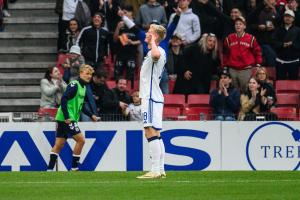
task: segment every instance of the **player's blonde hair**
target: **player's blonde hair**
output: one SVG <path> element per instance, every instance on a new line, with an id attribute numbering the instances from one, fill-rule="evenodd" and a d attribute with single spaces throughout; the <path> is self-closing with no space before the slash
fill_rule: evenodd
<path id="1" fill-rule="evenodd" d="M 91 73 L 93 74 L 94 72 L 93 66 L 92 68 L 91 66 L 86 64 L 82 64 L 79 69 L 79 71 L 80 73 L 86 70 L 87 70 Z"/>
<path id="2" fill-rule="evenodd" d="M 151 24 L 150 27 L 158 36 L 158 42 L 162 41 L 166 36 L 166 29 L 161 25 Z"/>

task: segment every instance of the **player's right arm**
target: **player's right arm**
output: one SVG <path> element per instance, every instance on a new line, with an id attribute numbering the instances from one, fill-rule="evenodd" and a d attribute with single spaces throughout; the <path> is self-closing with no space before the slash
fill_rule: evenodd
<path id="1" fill-rule="evenodd" d="M 67 124 L 70 123 L 68 108 L 67 107 L 68 101 L 75 97 L 75 96 L 77 92 L 77 84 L 72 83 L 68 85 L 66 90 L 63 95 L 61 101 L 61 107 L 65 120 L 65 121 Z"/>
<path id="2" fill-rule="evenodd" d="M 153 34 L 151 36 L 151 42 L 150 40 L 151 44 L 151 56 L 154 62 L 157 62 L 159 59 L 161 55 L 161 54 L 156 43 L 156 40 L 157 36 Z"/>

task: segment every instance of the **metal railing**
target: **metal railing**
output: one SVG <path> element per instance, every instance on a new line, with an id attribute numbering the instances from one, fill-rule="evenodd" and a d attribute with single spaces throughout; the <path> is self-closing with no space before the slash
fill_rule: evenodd
<path id="1" fill-rule="evenodd" d="M 0 113 L 0 123 L 9 122 L 54 122 L 56 118 L 45 113 L 42 114 L 37 112 L 16 112 L 14 113 Z M 175 115 L 169 114 L 165 114 L 163 118 L 164 121 L 208 121 L 215 120 L 230 121 L 237 120 L 237 116 L 226 116 L 222 116 L 225 118 L 220 119 L 219 115 L 210 114 L 202 113 L 196 113 L 198 114 Z M 280 116 L 277 116 L 271 113 L 266 113 L 262 114 L 258 114 L 246 115 L 244 122 L 245 121 L 278 121 L 276 120 L 283 121 L 298 121 L 299 117 L 297 113 L 292 113 L 280 114 Z M 130 118 L 123 115 L 117 114 L 106 114 L 100 116 L 100 121 L 130 121 Z"/>

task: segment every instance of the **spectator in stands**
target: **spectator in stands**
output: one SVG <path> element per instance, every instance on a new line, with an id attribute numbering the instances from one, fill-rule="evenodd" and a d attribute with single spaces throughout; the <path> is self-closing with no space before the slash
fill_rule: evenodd
<path id="1" fill-rule="evenodd" d="M 180 62 L 179 60 L 182 55 L 182 41 L 180 36 L 175 34 L 175 35 L 172 36 L 169 49 L 167 56 L 167 60 L 166 67 L 167 70 L 169 75 L 169 79 L 176 80 L 178 71 L 180 68 Z"/>
<path id="2" fill-rule="evenodd" d="M 266 89 L 266 93 L 265 96 L 267 96 L 268 104 L 271 107 L 275 105 L 277 100 L 275 91 L 271 80 L 269 80 L 267 71 L 265 67 L 259 67 L 256 71 L 255 75 L 256 79 L 260 81 L 261 88 Z"/>
<path id="3" fill-rule="evenodd" d="M 129 120 L 132 121 L 142 121 L 141 104 L 141 100 L 139 96 L 139 91 L 136 91 L 132 93 L 131 97 L 133 102 L 129 104 L 127 108 L 125 109 L 124 114 L 125 116 L 129 116 Z"/>
<path id="4" fill-rule="evenodd" d="M 92 26 L 90 26 L 83 28 L 78 37 L 77 43 L 81 48 L 82 55 L 84 56 L 85 60 L 86 63 L 90 65 L 95 69 L 103 67 L 104 60 L 107 55 L 108 47 L 108 33 L 102 26 L 103 21 L 103 17 L 101 13 L 98 12 L 94 14 L 92 21 Z"/>
<path id="5" fill-rule="evenodd" d="M 295 26 L 294 27 L 295 13 L 291 10 L 287 10 L 284 14 L 284 19 L 283 17 L 284 24 L 276 29 L 272 37 L 273 46 L 277 54 L 276 63 L 276 76 L 278 80 L 283 80 L 287 79 L 296 80 L 298 79 L 299 64 L 300 50 L 300 28 Z"/>
<path id="6" fill-rule="evenodd" d="M 111 90 L 107 90 L 101 99 L 100 106 L 100 115 L 102 120 L 105 121 L 123 121 L 128 120 L 128 117 L 124 116 L 124 110 L 129 106 L 127 105 L 131 102 L 131 98 L 130 96 L 127 92 L 126 90 L 127 86 L 127 80 L 124 78 L 119 78 L 116 82 L 117 86 Z"/>
<path id="7" fill-rule="evenodd" d="M 272 44 L 271 37 L 276 27 L 279 20 L 280 15 L 277 12 L 275 8 L 276 0 L 267 0 L 269 1 L 264 1 L 258 4 L 257 8 L 254 9 L 248 16 L 248 26 L 251 27 L 252 31 L 261 47 L 262 53 L 264 60 L 264 65 L 269 66 L 275 66 L 276 62 L 276 54 L 271 45 Z"/>
<path id="8" fill-rule="evenodd" d="M 77 39 L 80 32 L 80 28 L 78 22 L 75 18 L 74 18 L 69 21 L 69 25 L 66 31 L 65 37 L 63 41 L 63 47 L 62 51 L 65 52 L 69 52 L 71 47 L 76 44 Z"/>
<path id="9" fill-rule="evenodd" d="M 217 31 L 218 37 L 219 35 L 222 39 L 226 37 L 230 34 L 235 32 L 235 19 L 243 15 L 239 8 L 233 5 L 230 12 L 230 16 L 227 15 L 216 8 L 211 1 L 207 0 L 199 0 L 200 4 L 204 4 L 203 9 L 205 11 L 197 15 L 201 16 L 204 14 L 202 13 L 207 13 L 211 16 L 215 16 L 220 22 L 218 25 L 221 27 L 215 27 L 218 28 L 214 31 Z M 204 19 L 204 31 L 210 30 L 212 28 L 206 26 L 211 26 L 210 22 L 205 22 L 206 20 Z M 206 23 L 207 25 L 205 26 Z"/>
<path id="10" fill-rule="evenodd" d="M 194 13 L 199 17 L 201 24 L 201 32 L 204 33 L 212 33 L 216 34 L 218 38 L 222 38 L 222 29 L 223 25 L 222 22 L 215 13 L 215 12 L 219 12 L 229 18 L 230 11 L 233 5 L 232 4 L 231 0 L 222 1 L 216 0 L 209 0 L 205 1 L 205 3 L 209 2 L 210 5 L 208 6 L 204 4 L 197 0 L 198 1 L 191 1 L 193 2 L 189 5 L 193 10 Z M 210 7 L 215 11 L 211 12 Z"/>
<path id="11" fill-rule="evenodd" d="M 92 17 L 95 13 L 99 12 L 104 16 L 104 20 L 103 22 L 104 26 L 109 32 L 114 31 L 118 23 L 119 20 L 120 22 L 120 17 L 117 15 L 118 9 L 121 5 L 122 4 L 122 0 L 92 0 L 90 6 Z"/>
<path id="12" fill-rule="evenodd" d="M 106 84 L 107 77 L 107 73 L 105 71 L 101 70 L 97 70 L 93 75 L 93 77 L 91 83 L 91 87 L 94 99 L 96 103 L 97 107 L 97 111 L 99 114 L 100 108 L 100 102 L 101 102 L 104 95 L 106 91 L 110 90 L 109 89 Z"/>
<path id="13" fill-rule="evenodd" d="M 126 16 L 125 16 L 123 11 L 119 10 L 118 14 L 122 19 L 127 27 L 134 30 L 140 41 L 142 42 L 143 46 L 143 55 L 147 55 L 148 50 L 149 52 L 148 45 L 145 41 L 146 35 L 145 31 L 141 29 L 132 21 Z M 167 56 L 168 50 L 169 42 L 175 30 L 180 18 L 181 13 L 181 9 L 175 9 L 176 15 L 174 18 L 173 22 L 168 26 L 167 30 L 167 34 L 165 38 L 160 42 L 159 46 L 163 48 L 165 51 Z M 168 73 L 166 69 L 163 72 L 160 84 L 161 89 L 164 94 L 168 94 L 169 93 L 168 82 L 169 81 L 168 77 Z"/>
<path id="14" fill-rule="evenodd" d="M 147 0 L 147 3 L 143 4 L 140 8 L 135 20 L 136 24 L 141 26 L 144 30 L 148 30 L 150 26 L 151 23 L 156 23 L 165 26 L 167 25 L 167 20 L 165 11 L 163 7 L 155 0 Z"/>
<path id="15" fill-rule="evenodd" d="M 83 64 L 85 63 L 83 56 L 82 56 L 80 51 L 80 47 L 76 45 L 73 45 L 71 48 L 67 58 L 66 59 L 62 65 L 64 69 L 63 80 L 67 83 L 78 78 L 79 74 L 79 67 Z"/>
<path id="16" fill-rule="evenodd" d="M 138 39 L 134 30 L 130 29 L 126 26 L 125 25 L 123 21 L 120 21 L 117 26 L 114 35 L 114 40 L 117 44 L 116 53 L 116 57 L 114 73 L 115 79 L 117 79 L 122 76 L 123 76 L 123 73 L 126 69 L 126 79 L 131 81 L 132 85 L 130 86 L 133 88 L 134 79 L 134 75 L 136 63 L 135 62 L 137 50 L 137 45 L 141 44 L 140 40 Z M 127 19 L 133 20 L 133 8 L 131 5 L 127 5 L 123 7 L 123 9 L 124 14 L 129 18 Z"/>
<path id="17" fill-rule="evenodd" d="M 241 12 L 246 13 L 248 1 L 250 0 L 232 0 L 232 4 L 236 6 Z"/>
<path id="18" fill-rule="evenodd" d="M 165 2 L 160 4 L 165 8 L 165 10 L 167 19 L 169 19 L 171 15 L 171 14 L 175 11 L 173 10 L 178 8 L 178 0 L 162 0 Z"/>
<path id="19" fill-rule="evenodd" d="M 256 78 L 250 78 L 246 92 L 241 95 L 240 99 L 241 107 L 238 118 L 240 120 L 250 121 L 261 120 L 276 120 L 277 118 L 275 114 L 270 112 L 270 108 L 271 108 L 270 104 L 268 102 L 268 98 L 266 95 L 266 91 L 268 91 L 264 88 L 261 88 L 261 86 L 259 82 Z"/>
<path id="20" fill-rule="evenodd" d="M 108 40 L 109 42 L 109 48 L 111 59 L 113 60 L 117 50 L 118 50 L 116 44 L 113 40 L 113 35 L 119 21 L 120 21 L 120 17 L 117 15 L 118 9 L 122 6 L 124 2 L 123 1 L 125 0 L 92 0 L 91 3 L 91 7 L 90 5 L 92 15 L 97 12 L 101 13 L 104 17 L 103 20 L 103 28 L 109 32 Z"/>
<path id="21" fill-rule="evenodd" d="M 236 33 L 231 34 L 225 38 L 223 49 L 223 66 L 228 67 L 230 74 L 232 78 L 232 83 L 235 88 L 239 88 L 244 92 L 247 86 L 247 81 L 251 76 L 253 67 L 258 66 L 262 63 L 262 56 L 260 47 L 257 42 L 254 36 L 245 32 L 246 26 L 246 20 L 242 17 L 238 17 L 235 21 L 235 27 Z"/>
<path id="22" fill-rule="evenodd" d="M 180 66 L 181 68 L 178 75 L 175 86 L 174 93 L 187 94 L 208 94 L 210 89 L 210 81 L 211 83 L 213 73 L 216 72 L 220 62 L 219 61 L 217 50 L 217 37 L 213 34 L 203 34 L 199 42 L 185 49 L 183 53 L 182 58 L 183 63 Z"/>
<path id="23" fill-rule="evenodd" d="M 213 90 L 210 95 L 210 106 L 213 108 L 214 120 L 227 121 L 231 121 L 236 120 L 236 114 L 238 113 L 240 106 L 240 94 L 239 90 L 235 88 L 231 85 L 231 80 L 232 82 L 230 75 L 226 70 L 222 70 L 219 77 L 219 84 L 218 88 Z"/>
<path id="24" fill-rule="evenodd" d="M 288 9 L 293 11 L 295 15 L 295 20 L 294 22 L 295 26 L 300 27 L 300 11 L 298 7 L 299 7 L 299 0 L 289 0 L 287 3 L 286 10 L 288 10 Z"/>
<path id="25" fill-rule="evenodd" d="M 66 31 L 69 25 L 69 21 L 75 17 L 75 13 L 77 5 L 79 1 L 80 0 L 63 0 L 62 3 L 58 2 L 56 2 L 56 12 L 60 13 L 59 14 L 58 33 L 59 31 L 57 49 L 59 50 L 63 49 L 63 42 L 65 37 Z"/>
<path id="26" fill-rule="evenodd" d="M 49 67 L 46 72 L 44 78 L 40 81 L 41 93 L 41 98 L 40 107 L 43 108 L 56 108 L 60 105 L 61 97 L 67 86 L 67 85 L 62 79 L 62 77 L 57 67 Z"/>
<path id="27" fill-rule="evenodd" d="M 179 0 L 179 4 L 178 5 L 181 10 L 181 16 L 179 20 L 178 24 L 175 30 L 174 34 L 178 34 L 182 39 L 184 47 L 185 46 L 191 44 L 199 39 L 201 35 L 200 22 L 198 16 L 193 13 L 192 9 L 189 8 L 189 4 L 191 3 L 191 0 Z M 177 13 L 173 13 L 170 18 L 169 22 L 169 26 L 171 24 L 174 19 Z"/>

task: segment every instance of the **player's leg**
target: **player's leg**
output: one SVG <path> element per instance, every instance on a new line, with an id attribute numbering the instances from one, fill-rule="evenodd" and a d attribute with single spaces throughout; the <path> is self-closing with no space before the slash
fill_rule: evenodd
<path id="1" fill-rule="evenodd" d="M 144 119 L 143 120 L 144 126 L 145 136 L 148 141 L 149 147 L 149 152 L 151 163 L 151 171 L 141 176 L 136 177 L 140 179 L 153 178 L 160 178 L 160 162 L 161 150 L 158 131 L 153 126 L 152 121 L 153 123 L 153 113 L 154 109 L 153 108 L 153 104 L 150 100 L 146 100 L 142 99 L 142 110 Z"/>
<path id="2" fill-rule="evenodd" d="M 74 149 L 73 149 L 72 166 L 71 170 L 75 170 L 74 171 L 78 170 L 78 166 L 80 158 L 81 153 L 84 145 L 85 143 L 85 139 L 82 133 L 78 133 L 80 134 L 73 135 L 73 139 L 74 139 L 76 143 Z"/>
<path id="3" fill-rule="evenodd" d="M 165 167 L 164 169 L 165 161 L 165 148 L 163 140 L 161 136 L 160 131 L 162 128 L 162 122 L 163 108 L 163 104 L 159 103 L 156 103 L 154 107 L 154 119 L 153 123 L 154 127 L 156 127 L 158 128 L 154 130 L 156 131 L 159 138 L 160 147 L 161 151 L 160 158 L 160 173 L 162 178 L 166 178 Z"/>
<path id="4" fill-rule="evenodd" d="M 139 179 L 148 179 L 159 178 L 161 177 L 160 170 L 160 159 L 161 151 L 160 146 L 159 139 L 155 130 L 151 127 L 146 127 L 144 128 L 145 132 L 145 136 L 148 141 L 149 147 L 149 152 L 151 164 L 151 170 L 145 174 L 137 177 Z"/>
<path id="5" fill-rule="evenodd" d="M 62 138 L 56 137 L 55 144 L 51 151 L 50 155 L 50 159 L 47 170 L 51 171 L 53 170 L 57 159 L 59 154 L 65 143 L 66 139 L 67 138 Z"/>
<path id="6" fill-rule="evenodd" d="M 67 131 L 68 125 L 63 122 L 57 122 L 56 133 L 56 137 L 55 144 L 52 149 L 50 154 L 50 158 L 47 169 L 49 171 L 53 171 L 55 164 L 59 154 L 65 143 L 67 139 Z"/>
<path id="7" fill-rule="evenodd" d="M 159 132 L 159 139 L 161 151 L 160 160 L 160 173 L 162 178 L 166 178 L 165 167 L 164 169 L 165 161 L 165 148 L 163 140 Z"/>
<path id="8" fill-rule="evenodd" d="M 160 144 L 159 137 L 156 130 L 155 129 L 151 127 L 147 127 L 146 129 L 145 127 L 145 135 L 148 141 L 149 147 L 149 152 L 151 159 L 151 172 L 153 172 L 157 174 L 160 174 L 160 163 L 161 149 Z"/>

